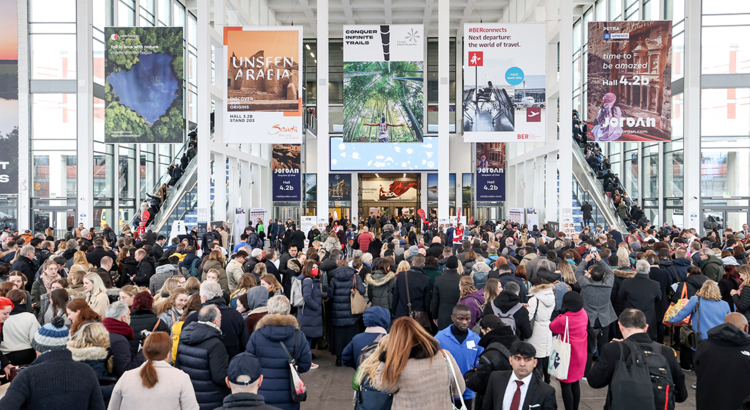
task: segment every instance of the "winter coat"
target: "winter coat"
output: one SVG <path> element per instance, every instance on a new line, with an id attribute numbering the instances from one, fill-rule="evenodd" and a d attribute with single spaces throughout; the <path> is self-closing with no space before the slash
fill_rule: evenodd
<path id="1" fill-rule="evenodd" d="M 519 294 L 520 300 L 523 304 L 527 301 L 528 297 L 526 284 L 523 279 L 515 276 L 513 272 L 499 274 L 499 271 L 497 277 L 503 287 L 508 283 L 512 281 L 519 285 L 520 290 Z M 488 275 L 489 279 L 493 277 L 493 275 Z"/>
<path id="2" fill-rule="evenodd" d="M 204 282 L 206 280 L 207 274 L 210 269 L 216 269 L 219 273 L 219 283 L 223 291 L 228 293 L 230 292 L 228 284 L 227 274 L 221 262 L 217 260 L 208 260 L 204 262 L 202 271 L 201 282 Z"/>
<path id="3" fill-rule="evenodd" d="M 688 268 L 692 266 L 691 260 L 686 258 L 676 258 L 672 263 L 671 267 L 667 269 L 671 275 L 675 275 L 674 280 L 677 282 L 684 281 L 687 276 L 687 272 Z"/>
<path id="4" fill-rule="evenodd" d="M 750 349 L 750 336 L 732 324 L 726 322 L 708 331 L 708 338 L 699 343 L 694 359 L 697 377 L 696 410 L 733 410 L 742 408 L 742 402 L 748 394 L 748 390 L 743 381 L 750 379 L 750 368 L 746 354 Z"/>
<path id="5" fill-rule="evenodd" d="M 627 205 L 623 202 L 622 201 L 618 207 L 617 206 L 617 211 L 620 218 L 624 221 L 630 220 L 631 218 Z"/>
<path id="6" fill-rule="evenodd" d="M 746 318 L 750 318 L 750 288 L 746 291 L 744 286 L 739 294 L 732 296 L 732 299 L 736 308 L 736 312 L 743 314 Z"/>
<path id="7" fill-rule="evenodd" d="M 661 298 L 656 307 L 657 319 L 663 318 L 665 313 L 669 306 L 669 302 L 668 293 L 671 289 L 672 282 L 668 271 L 655 266 L 652 266 L 649 272 L 649 278 L 658 282 L 660 286 Z"/>
<path id="8" fill-rule="evenodd" d="M 179 274 L 177 270 L 174 266 L 170 264 L 165 264 L 167 265 L 158 266 L 155 271 L 155 274 L 150 278 L 149 285 L 149 290 L 153 296 L 158 294 L 156 293 L 160 291 L 167 279 Z"/>
<path id="9" fill-rule="evenodd" d="M 633 278 L 636 274 L 635 270 L 629 269 L 612 269 L 615 277 L 614 282 L 612 288 L 611 301 L 616 317 L 624 311 L 625 307 L 625 302 L 624 298 L 619 298 L 619 290 L 625 280 Z"/>
<path id="10" fill-rule="evenodd" d="M 141 368 L 128 371 L 120 379 L 114 387 L 108 410 L 137 410 L 144 409 L 175 410 L 198 410 L 199 406 L 194 389 L 189 376 L 184 372 L 175 368 L 163 361 L 154 361 L 153 363 L 159 382 L 151 388 L 144 388 L 140 374 Z"/>
<path id="11" fill-rule="evenodd" d="M 131 319 L 130 324 L 134 331 L 134 339 L 130 341 L 131 347 L 134 350 L 138 350 L 140 333 L 144 330 L 148 332 L 152 332 L 158 321 L 158 326 L 156 327 L 156 331 L 162 331 L 169 334 L 170 330 L 166 323 L 159 321 L 156 315 L 150 310 L 141 309 L 143 310 L 133 310 L 130 315 Z"/>
<path id="12" fill-rule="evenodd" d="M 438 266 L 434 265 L 425 265 L 423 268 L 423 273 L 429 277 L 431 286 L 432 288 L 434 285 L 434 283 L 437 277 L 440 277 L 443 273 L 439 268 Z"/>
<path id="13" fill-rule="evenodd" d="M 25 275 L 30 283 L 35 276 L 37 269 L 33 261 L 25 256 L 19 256 L 17 260 L 13 263 L 11 267 L 11 271 L 19 271 Z M 27 285 L 26 291 L 30 290 L 29 285 Z M 20 248 L 18 251 L 20 252 Z"/>
<path id="14" fill-rule="evenodd" d="M 445 247 L 440 243 L 432 243 L 426 250 L 426 256 L 432 256 L 436 258 L 437 259 L 442 259 L 442 257 L 443 251 Z"/>
<path id="15" fill-rule="evenodd" d="M 224 397 L 230 393 L 225 381 L 229 359 L 226 349 L 221 341 L 222 332 L 211 324 L 194 322 L 188 325 L 184 325 L 181 332 L 175 366 L 189 375 L 201 410 L 212 410 L 221 405 Z"/>
<path id="16" fill-rule="evenodd" d="M 473 266 L 472 271 L 472 276 L 474 280 L 475 287 L 481 290 L 485 285 L 488 279 L 488 274 L 490 270 L 489 266 L 485 263 L 478 263 Z"/>
<path id="17" fill-rule="evenodd" d="M 148 287 L 150 279 L 155 273 L 156 266 L 156 262 L 152 256 L 145 256 L 138 264 L 137 272 L 134 281 L 137 286 Z"/>
<path id="18" fill-rule="evenodd" d="M 618 291 L 618 298 L 624 301 L 624 309 L 633 308 L 641 310 L 646 317 L 648 325 L 648 331 L 649 335 L 652 339 L 656 339 L 657 325 L 664 317 L 657 317 L 658 313 L 657 307 L 661 304 L 662 292 L 659 283 L 649 278 L 647 274 L 636 274 L 634 277 L 623 282 Z"/>
<path id="19" fill-rule="evenodd" d="M 305 335 L 307 339 L 324 337 L 323 324 L 323 307 L 321 285 L 319 278 L 308 278 L 301 274 L 298 279 L 302 281 L 301 287 L 305 305 L 299 308 L 296 315 L 300 328 Z"/>
<path id="20" fill-rule="evenodd" d="M 712 255 L 702 262 L 700 266 L 702 273 L 710 279 L 717 282 L 720 280 L 723 275 L 723 262 L 718 256 Z"/>
<path id="21" fill-rule="evenodd" d="M 298 410 L 300 405 L 291 401 L 288 356 L 281 345 L 282 342 L 296 361 L 299 373 L 307 372 L 311 365 L 311 353 L 306 337 L 299 329 L 298 321 L 292 315 L 267 314 L 258 323 L 247 344 L 246 351 L 259 359 L 264 380 L 258 391 L 265 399 L 267 404 L 286 410 Z"/>
<path id="22" fill-rule="evenodd" d="M 376 306 L 381 307 L 389 311 L 391 310 L 393 298 L 393 291 L 396 281 L 396 277 L 394 273 L 390 272 L 386 275 L 380 270 L 376 270 L 375 272 L 366 275 L 365 282 L 367 285 L 368 298 L 371 303 L 371 306 Z"/>
<path id="23" fill-rule="evenodd" d="M 519 264 L 520 266 L 524 266 L 526 267 L 530 261 L 537 258 L 539 256 L 535 253 L 529 253 L 525 255 Z"/>
<path id="24" fill-rule="evenodd" d="M 471 317 L 469 328 L 473 328 L 476 323 L 482 316 L 482 307 L 485 303 L 485 298 L 482 290 L 478 290 L 474 292 L 467 295 L 463 298 L 457 303 L 468 307 L 470 311 Z"/>
<path id="25" fill-rule="evenodd" d="M 258 394 L 250 393 L 237 393 L 224 397 L 223 406 L 214 410 L 226 410 L 230 409 L 235 410 L 278 410 L 277 407 L 266 404 L 263 396 Z"/>
<path id="26" fill-rule="evenodd" d="M 494 315 L 493 305 L 503 313 L 507 312 L 519 303 L 521 303 L 519 296 L 503 290 L 492 302 L 492 305 L 488 303 L 484 306 L 483 316 Z M 515 320 L 516 328 L 516 334 L 520 339 L 525 340 L 532 336 L 532 330 L 529 318 L 529 310 L 522 306 L 513 316 Z"/>
<path id="27" fill-rule="evenodd" d="M 68 350 L 70 350 L 74 361 L 84 363 L 90 366 L 98 377 L 109 377 L 110 375 L 107 370 L 106 363 L 109 353 L 107 348 L 99 346 L 94 346 L 83 348 L 75 348 L 68 345 Z"/>
<path id="28" fill-rule="evenodd" d="M 352 340 L 345 348 L 342 354 L 342 358 L 343 364 L 356 369 L 360 364 L 358 361 L 361 350 L 373 342 L 382 335 L 385 335 L 390 322 L 390 311 L 381 307 L 374 306 L 367 309 L 363 315 L 363 320 L 366 327 L 365 331 L 355 336 Z"/>
<path id="29" fill-rule="evenodd" d="M 127 324 L 118 320 L 109 318 L 104 318 L 102 323 L 108 330 L 110 338 L 110 348 L 113 358 L 113 372 L 116 377 L 120 377 L 124 372 L 139 367 L 144 361 L 144 357 L 141 351 L 132 350 L 129 340 L 133 340 L 132 328 Z"/>
<path id="30" fill-rule="evenodd" d="M 221 313 L 221 330 L 222 336 L 221 340 L 225 347 L 230 360 L 235 356 L 242 351 L 242 346 L 246 345 L 249 335 L 245 321 L 240 313 L 228 306 L 224 298 L 220 296 L 207 301 L 201 306 L 213 305 L 217 306 Z M 197 313 L 193 312 L 186 318 L 183 329 L 191 323 L 197 321 Z"/>
<path id="31" fill-rule="evenodd" d="M 116 285 L 117 287 L 121 287 L 131 283 L 130 278 L 138 273 L 138 263 L 133 256 L 128 256 L 121 261 L 120 264 L 122 272 L 121 273 L 120 279 Z"/>
<path id="32" fill-rule="evenodd" d="M 229 291 L 232 292 L 236 289 L 238 284 L 245 272 L 242 265 L 236 259 L 232 259 L 227 265 L 225 270 L 227 278 Z"/>
<path id="33" fill-rule="evenodd" d="M 708 339 L 708 331 L 715 327 L 724 323 L 725 316 L 731 312 L 728 303 L 722 300 L 716 301 L 707 300 L 698 296 L 692 296 L 689 301 L 674 317 L 670 318 L 670 323 L 678 323 L 691 314 L 690 320 L 693 330 L 700 333 L 701 339 Z M 696 305 L 700 299 L 699 311 L 696 311 Z"/>
<path id="34" fill-rule="evenodd" d="M 577 312 L 568 311 L 558 316 L 550 323 L 549 328 L 554 334 L 561 335 L 565 334 L 566 319 L 567 317 L 571 349 L 571 356 L 567 379 L 563 380 L 559 380 L 560 382 L 571 383 L 581 380 L 583 378 L 587 360 L 587 335 L 588 317 L 585 310 L 582 309 Z"/>
<path id="35" fill-rule="evenodd" d="M 481 404 L 486 391 L 491 373 L 495 371 L 508 370 L 512 370 L 509 360 L 511 345 L 519 340 L 508 326 L 504 326 L 491 331 L 482 336 L 478 344 L 478 346 L 485 348 L 479 358 L 478 364 L 475 369 L 470 370 L 464 374 L 465 383 L 467 388 L 473 390 L 476 394 L 477 409 L 482 409 Z"/>
<path id="36" fill-rule="evenodd" d="M 679 283 L 675 292 L 672 298 L 671 302 L 677 303 L 682 297 L 683 288 L 686 284 L 688 288 L 686 297 L 689 298 L 695 295 L 699 291 L 702 286 L 709 278 L 704 275 L 701 274 L 697 275 L 693 275 L 687 276 L 683 282 Z"/>
<path id="37" fill-rule="evenodd" d="M 423 272 L 421 268 L 413 267 L 408 271 L 397 276 L 394 291 L 392 307 L 393 315 L 395 319 L 409 315 L 409 309 L 407 305 L 407 296 L 410 296 L 411 302 L 411 311 L 418 311 L 429 312 L 430 310 L 432 295 L 432 290 L 430 286 L 430 279 Z M 409 285 L 409 295 L 407 295 L 407 291 L 405 279 L 408 275 Z M 457 286 L 455 291 L 459 292 Z M 456 297 L 456 303 L 459 298 Z"/>
<path id="38" fill-rule="evenodd" d="M 611 298 L 611 290 L 615 281 L 614 273 L 604 260 L 596 263 L 604 272 L 604 276 L 601 281 L 595 281 L 585 276 L 586 263 L 581 263 L 575 270 L 576 279 L 581 288 L 581 293 L 584 303 L 584 308 L 588 316 L 591 328 L 595 326 L 597 318 L 601 327 L 605 327 L 617 320 L 617 316 L 612 305 Z"/>
<path id="39" fill-rule="evenodd" d="M 435 279 L 435 283 L 432 290 L 431 313 L 433 319 L 437 319 L 438 323 L 438 330 L 442 330 L 452 324 L 451 316 L 453 308 L 460 300 L 460 289 L 459 285 L 461 277 L 456 270 L 450 269 L 446 269 L 443 275 Z M 411 293 L 412 299 L 414 298 L 414 293 Z M 410 276 L 410 285 L 412 280 Z"/>
<path id="40" fill-rule="evenodd" d="M 356 324 L 361 315 L 355 315 L 351 314 L 351 290 L 354 286 L 354 282 L 356 279 L 356 289 L 363 296 L 365 292 L 365 287 L 356 271 L 350 267 L 345 265 L 333 270 L 328 291 L 328 296 L 332 301 L 332 309 L 331 313 L 332 323 L 334 327 L 347 327 Z"/>
<path id="41" fill-rule="evenodd" d="M 552 333 L 549 326 L 552 314 L 555 309 L 556 302 L 553 284 L 544 284 L 532 287 L 529 291 L 529 296 L 528 308 L 529 320 L 533 327 L 531 337 L 526 341 L 534 346 L 536 350 L 536 358 L 542 358 L 549 357 L 552 350 Z"/>
<path id="42" fill-rule="evenodd" d="M 106 256 L 109 256 L 113 261 L 117 261 L 115 254 L 111 251 L 104 249 L 104 247 L 95 247 L 93 251 L 86 253 L 86 260 L 91 264 L 98 268 L 100 267 L 101 259 Z"/>

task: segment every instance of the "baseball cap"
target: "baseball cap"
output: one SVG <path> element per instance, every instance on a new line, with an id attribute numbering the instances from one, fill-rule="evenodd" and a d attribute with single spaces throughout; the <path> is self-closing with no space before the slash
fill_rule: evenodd
<path id="1" fill-rule="evenodd" d="M 227 376 L 231 384 L 234 384 L 247 386 L 257 381 L 261 374 L 261 366 L 259 360 L 253 355 L 247 352 L 243 352 L 234 357 L 229 364 L 227 371 Z M 243 375 L 247 376 L 251 379 L 248 381 L 238 381 L 238 378 Z"/>

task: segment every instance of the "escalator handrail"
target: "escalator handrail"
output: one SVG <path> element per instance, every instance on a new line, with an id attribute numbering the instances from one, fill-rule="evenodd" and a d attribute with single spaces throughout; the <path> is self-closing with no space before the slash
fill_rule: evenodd
<path id="1" fill-rule="evenodd" d="M 602 197 L 603 204 L 604 206 L 598 206 L 606 224 L 618 227 L 621 231 L 625 228 L 624 224 L 615 211 L 615 210 L 611 205 L 611 199 L 603 190 L 599 191 L 600 184 L 595 180 L 591 185 L 591 189 L 597 188 L 597 195 L 592 195 L 592 190 L 586 189 L 586 186 L 581 179 L 580 176 L 573 172 L 574 177 L 578 183 L 581 189 L 586 191 L 596 203 L 598 201 L 594 198 Z M 591 169 L 583 156 L 582 152 L 575 142 L 570 142 L 574 145 L 573 154 L 576 157 L 577 161 L 583 172 L 591 172 Z"/>

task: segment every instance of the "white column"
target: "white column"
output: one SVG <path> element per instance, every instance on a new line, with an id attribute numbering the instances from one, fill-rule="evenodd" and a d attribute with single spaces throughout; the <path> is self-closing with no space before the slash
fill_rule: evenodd
<path id="1" fill-rule="evenodd" d="M 18 88 L 19 92 L 18 105 L 19 142 L 18 147 L 18 227 L 31 227 L 30 214 L 31 176 L 30 172 L 31 166 L 30 137 L 30 114 L 31 104 L 29 92 L 29 58 L 18 58 Z M 18 56 L 29 56 L 28 15 L 28 0 L 17 0 L 18 24 Z"/>
<path id="2" fill-rule="evenodd" d="M 251 207 L 260 207 L 262 197 L 261 193 L 263 184 L 262 170 L 260 165 L 256 164 L 252 164 L 251 177 L 251 184 L 252 196 Z"/>
<path id="3" fill-rule="evenodd" d="M 537 212 L 540 216 L 539 220 L 540 224 L 544 220 L 545 212 L 544 208 L 545 202 L 544 168 L 545 164 L 543 155 L 534 159 L 534 182 L 533 201 L 530 206 L 536 208 Z M 541 225 L 539 227 L 541 230 Z"/>
<path id="4" fill-rule="evenodd" d="M 241 205 L 247 212 L 252 206 L 252 196 L 251 183 L 252 179 L 251 172 L 251 164 L 247 161 L 241 161 L 240 164 L 241 184 L 240 189 Z M 269 207 L 269 213 L 271 210 Z"/>
<path id="5" fill-rule="evenodd" d="M 545 222 L 556 221 L 558 217 L 557 202 L 557 157 L 556 153 L 549 153 L 546 158 L 545 183 L 546 194 L 545 209 Z"/>
<path id="6" fill-rule="evenodd" d="M 87 228 L 93 225 L 93 110 L 93 91 L 92 87 L 93 81 L 91 56 L 93 52 L 92 11 L 92 3 L 87 0 L 77 0 L 77 22 L 76 26 L 77 38 L 77 99 L 76 103 L 77 113 L 78 146 L 77 159 L 77 183 L 78 223 L 83 222 Z M 138 157 L 135 162 L 138 164 Z"/>
<path id="7" fill-rule="evenodd" d="M 573 0 L 560 0 L 559 6 L 560 16 L 560 33 L 559 37 L 560 47 L 560 73 L 559 92 L 560 100 L 559 104 L 560 110 L 560 153 L 559 164 L 560 186 L 559 198 L 561 210 L 565 208 L 572 208 L 572 119 L 572 101 L 573 61 L 572 57 L 573 31 Z M 547 65 L 554 65 L 555 61 L 548 61 Z M 547 117 L 554 122 L 554 115 Z M 562 221 L 562 213 L 558 220 Z M 548 4 L 548 8 L 554 7 Z"/>
<path id="8" fill-rule="evenodd" d="M 701 26 L 701 2 L 689 1 L 685 5 L 685 46 L 684 107 L 684 167 L 685 172 L 684 183 L 684 217 L 683 228 L 701 229 L 701 193 L 700 189 L 701 171 L 701 142 L 700 138 L 701 116 Z"/>
<path id="9" fill-rule="evenodd" d="M 358 173 L 355 172 L 351 174 L 351 215 L 357 217 L 357 224 L 361 223 L 363 217 L 365 218 L 369 215 L 360 213 L 359 204 L 359 199 L 358 195 L 359 189 Z"/>
<path id="10" fill-rule="evenodd" d="M 239 199 L 241 191 L 242 191 L 239 186 L 239 182 L 240 168 L 238 159 L 234 157 L 228 157 L 229 163 L 228 185 L 229 187 L 227 200 L 229 205 L 228 220 L 230 226 L 234 226 L 235 210 L 239 205 L 240 201 Z"/>
<path id="11" fill-rule="evenodd" d="M 317 62 L 318 83 L 317 90 L 317 114 L 318 118 L 317 153 L 317 217 L 327 217 L 329 200 L 328 191 L 330 160 L 329 115 L 329 90 L 328 86 L 329 64 L 329 17 L 328 0 L 317 0 L 317 7 Z"/>
<path id="12" fill-rule="evenodd" d="M 198 53 L 197 64 L 198 92 L 197 105 L 198 115 L 197 122 L 198 126 L 197 145 L 197 156 L 197 223 L 209 222 L 210 188 L 211 171 L 210 134 L 210 122 L 211 100 L 209 89 L 211 81 L 211 52 L 208 32 L 210 25 L 210 0 L 197 0 L 197 27 Z"/>
<path id="13" fill-rule="evenodd" d="M 226 162 L 226 158 L 224 154 L 214 153 L 214 190 L 213 215 L 213 220 L 222 221 L 226 221 L 226 201 L 227 197 L 226 192 L 227 175 Z"/>
<path id="14" fill-rule="evenodd" d="M 456 107 L 455 111 L 456 123 L 455 127 L 456 135 L 463 135 L 463 123 L 462 119 L 463 107 L 463 77 L 462 73 L 463 67 L 463 46 L 462 37 L 464 30 L 463 24 L 459 25 L 458 34 L 456 37 L 456 47 L 455 64 L 456 68 L 455 89 L 455 100 L 454 102 Z"/>
<path id="15" fill-rule="evenodd" d="M 440 159 L 438 167 L 438 187 L 449 187 L 450 159 L 449 104 L 449 52 L 450 40 L 449 36 L 450 22 L 450 0 L 438 0 L 438 75 L 439 79 L 438 86 L 438 155 Z M 449 189 L 438 189 L 438 219 L 449 218 Z M 461 200 L 457 197 L 458 207 Z"/>
<path id="16" fill-rule="evenodd" d="M 421 199 L 420 208 L 424 210 L 428 217 L 429 216 L 428 203 L 427 199 L 428 193 L 428 181 L 427 172 L 423 172 L 420 174 L 421 184 Z"/>

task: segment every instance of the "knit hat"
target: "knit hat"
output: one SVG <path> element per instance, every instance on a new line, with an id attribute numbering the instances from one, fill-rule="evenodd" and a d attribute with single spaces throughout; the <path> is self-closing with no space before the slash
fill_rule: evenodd
<path id="1" fill-rule="evenodd" d="M 447 258 L 446 264 L 446 268 L 451 269 L 457 269 L 458 267 L 458 260 L 456 256 L 451 256 Z"/>
<path id="2" fill-rule="evenodd" d="M 411 256 L 415 256 L 419 254 L 419 248 L 416 246 L 411 246 L 408 250 L 408 251 Z"/>
<path id="3" fill-rule="evenodd" d="M 68 347 L 66 345 L 68 340 L 69 332 L 62 317 L 56 316 L 50 323 L 46 324 L 40 328 L 31 343 L 32 348 L 39 352 L 43 353 L 49 351 L 57 351 L 64 350 Z"/>
<path id="4" fill-rule="evenodd" d="M 568 291 L 563 297 L 562 306 L 567 311 L 576 312 L 580 311 L 583 307 L 584 303 L 582 296 L 578 293 L 573 291 Z"/>

